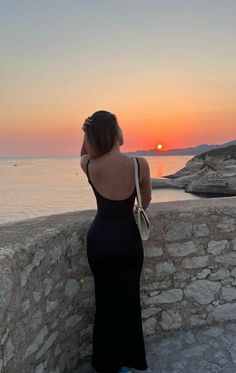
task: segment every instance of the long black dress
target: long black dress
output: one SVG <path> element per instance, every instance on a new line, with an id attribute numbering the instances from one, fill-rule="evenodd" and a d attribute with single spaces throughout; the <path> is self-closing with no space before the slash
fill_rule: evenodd
<path id="1" fill-rule="evenodd" d="M 97 201 L 97 213 L 87 232 L 87 257 L 94 279 L 96 308 L 93 332 L 93 349 L 91 362 L 93 367 L 100 373 L 117 373 L 121 365 L 141 370 L 147 370 L 147 365 L 145 347 L 142 327 L 140 293 L 140 278 L 144 257 L 142 240 L 133 213 L 134 202 L 136 193 L 136 187 L 131 195 L 126 199 L 117 201 L 105 198 L 96 190 L 89 177 L 88 166 L 89 160 L 86 166 L 88 181 L 92 187 Z"/>

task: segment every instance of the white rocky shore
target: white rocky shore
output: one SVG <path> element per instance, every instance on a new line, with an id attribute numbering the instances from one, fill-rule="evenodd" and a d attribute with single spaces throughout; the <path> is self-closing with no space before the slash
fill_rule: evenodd
<path id="1" fill-rule="evenodd" d="M 152 178 L 152 188 L 176 188 L 183 189 L 187 192 L 199 194 L 228 195 L 236 195 L 236 145 L 232 145 L 227 147 L 218 149 L 213 149 L 205 153 L 203 153 L 194 157 L 187 162 L 186 166 L 174 174 L 168 175 L 161 179 Z"/>

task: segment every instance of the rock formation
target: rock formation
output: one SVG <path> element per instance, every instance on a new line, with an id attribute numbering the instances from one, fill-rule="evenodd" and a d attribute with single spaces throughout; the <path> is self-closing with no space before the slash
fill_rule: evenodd
<path id="1" fill-rule="evenodd" d="M 218 149 L 214 149 L 196 156 L 189 160 L 184 168 L 181 169 L 174 174 L 168 175 L 161 179 L 152 178 L 152 187 L 155 188 L 182 188 L 187 192 L 199 194 L 228 195 L 236 195 L 236 145 L 232 145 L 227 147 Z"/>

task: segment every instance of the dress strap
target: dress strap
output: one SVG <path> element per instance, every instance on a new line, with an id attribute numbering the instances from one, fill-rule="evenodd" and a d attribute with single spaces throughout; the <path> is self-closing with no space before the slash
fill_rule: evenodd
<path id="1" fill-rule="evenodd" d="M 91 158 L 87 161 L 86 168 L 86 172 L 89 182 L 91 182 L 89 176 L 88 167 L 89 161 L 90 163 Z"/>

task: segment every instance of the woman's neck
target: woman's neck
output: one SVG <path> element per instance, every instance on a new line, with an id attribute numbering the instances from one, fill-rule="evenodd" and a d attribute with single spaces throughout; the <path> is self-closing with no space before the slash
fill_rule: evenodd
<path id="1" fill-rule="evenodd" d="M 117 154 L 121 154 L 120 148 L 119 145 L 115 145 L 110 151 L 106 153 L 99 157 L 104 157 L 113 155 Z"/>

